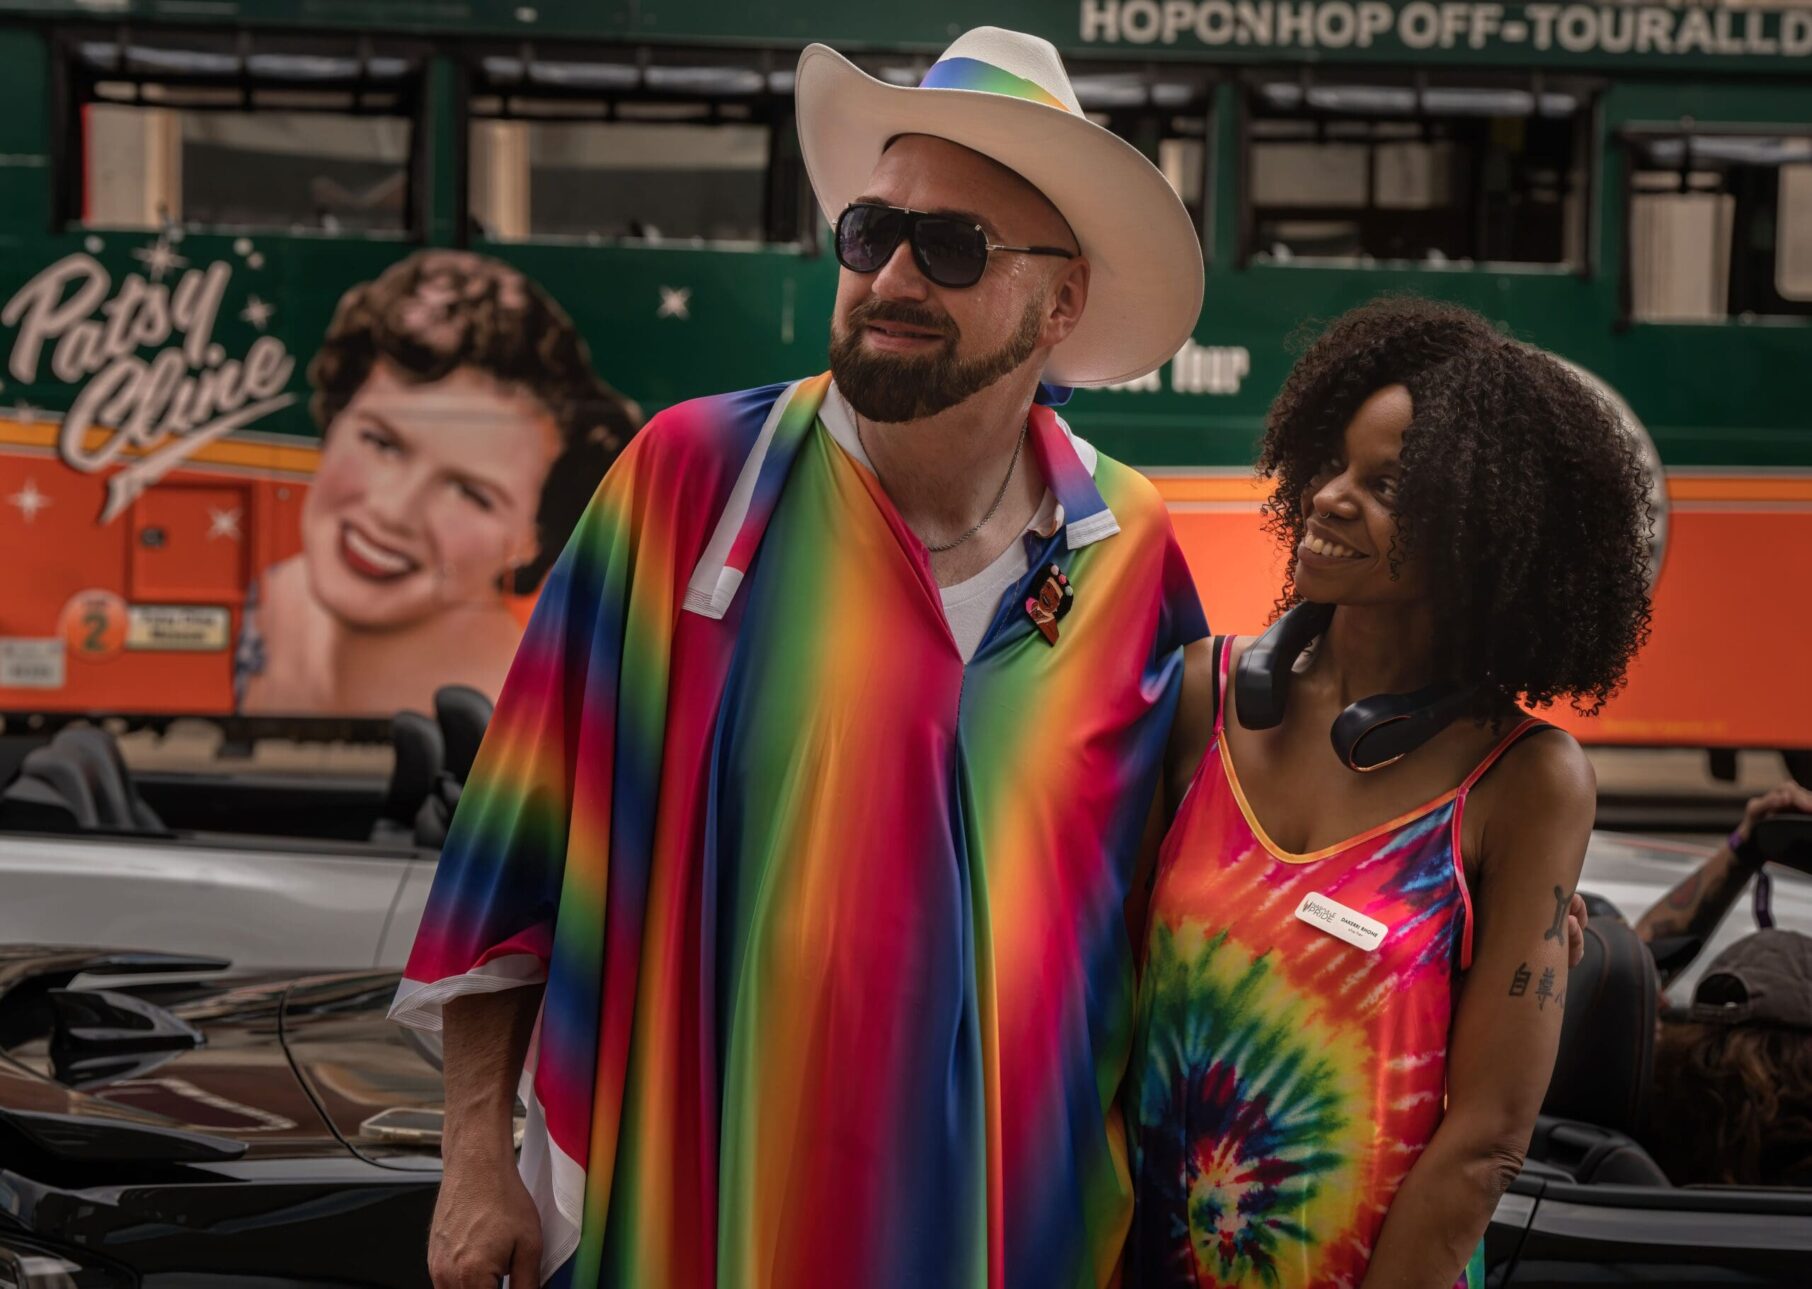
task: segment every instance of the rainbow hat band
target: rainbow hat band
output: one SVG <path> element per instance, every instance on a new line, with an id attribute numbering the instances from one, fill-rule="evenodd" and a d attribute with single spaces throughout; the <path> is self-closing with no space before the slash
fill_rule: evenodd
<path id="1" fill-rule="evenodd" d="M 934 65 L 921 80 L 919 88 L 965 90 L 1009 96 L 1069 111 L 1077 110 L 1036 83 L 978 59 L 962 57 L 946 57 Z"/>
<path id="2" fill-rule="evenodd" d="M 825 45 L 810 45 L 800 57 L 795 92 L 802 155 L 820 207 L 832 224 L 851 200 L 864 193 L 887 142 L 902 135 L 929 135 L 966 147 L 1016 172 L 1041 192 L 1066 219 L 1091 267 L 1085 312 L 1070 336 L 1052 351 L 1043 375 L 1047 383 L 1094 387 L 1138 378 L 1169 360 L 1190 337 L 1202 304 L 1203 272 L 1199 236 L 1182 201 L 1159 171 L 1135 147 L 1087 119 L 1056 48 L 1041 38 L 990 26 L 961 34 L 916 86 L 896 86 L 868 75 Z M 969 196 L 957 195 L 950 206 L 969 210 Z M 998 220 L 1004 241 L 1015 237 L 1007 223 Z"/>

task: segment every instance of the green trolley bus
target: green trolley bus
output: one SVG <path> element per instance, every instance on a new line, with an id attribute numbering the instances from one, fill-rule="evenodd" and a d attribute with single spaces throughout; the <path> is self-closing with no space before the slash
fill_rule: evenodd
<path id="1" fill-rule="evenodd" d="M 882 77 L 913 84 L 959 28 L 985 21 L 1044 34 L 1064 52 L 1085 108 L 1156 161 L 1199 222 L 1207 293 L 1196 335 L 1158 372 L 1120 388 L 1078 392 L 1065 413 L 1080 433 L 1153 475 L 1167 498 L 1216 629 L 1251 631 L 1268 618 L 1281 563 L 1259 528 L 1253 447 L 1300 328 L 1386 290 L 1424 293 L 1471 305 L 1574 364 L 1611 392 L 1653 449 L 1660 515 L 1654 635 L 1623 694 L 1594 720 L 1560 717 L 1591 743 L 1812 748 L 1812 688 L 1802 660 L 1812 623 L 1812 430 L 1802 389 L 1812 347 L 1812 6 L 1358 0 L 998 0 L 993 6 L 544 0 L 49 0 L 0 6 L 0 621 L 0 712 L 44 722 L 79 713 L 296 722 L 375 718 L 420 696 L 333 675 L 333 648 L 285 661 L 308 632 L 276 620 L 286 584 L 321 597 L 335 576 L 358 578 L 405 630 L 407 588 L 432 560 L 461 590 L 426 595 L 422 612 L 477 615 L 421 654 L 419 679 L 494 686 L 558 523 L 512 554 L 500 514 L 560 515 L 548 491 L 609 457 L 548 436 L 549 397 L 530 390 L 514 411 L 443 388 L 421 417 L 464 426 L 492 464 L 412 457 L 408 435 L 329 434 L 357 389 L 407 354 L 468 342 L 523 302 L 567 359 L 565 406 L 590 389 L 592 438 L 680 399 L 821 370 L 836 269 L 797 154 L 791 68 L 806 42 L 827 41 Z M 388 517 L 334 522 L 355 504 Z M 367 448 L 374 483 L 353 478 Z"/>

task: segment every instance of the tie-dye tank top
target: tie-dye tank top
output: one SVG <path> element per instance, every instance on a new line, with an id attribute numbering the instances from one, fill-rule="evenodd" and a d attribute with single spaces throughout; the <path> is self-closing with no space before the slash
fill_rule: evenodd
<path id="1" fill-rule="evenodd" d="M 1471 906 L 1460 858 L 1461 817 L 1468 791 L 1505 749 L 1541 722 L 1527 719 L 1500 742 L 1460 787 L 1396 819 L 1311 854 L 1286 853 L 1266 836 L 1240 788 L 1218 710 L 1213 738 L 1163 846 L 1151 898 L 1138 1027 L 1127 1093 L 1137 1206 L 1125 1264 L 1127 1289 L 1222 1286 L 1298 1289 L 1360 1285 L 1394 1193 L 1437 1129 L 1444 1107 L 1446 1050 L 1457 979 L 1471 961 Z M 1310 893 L 1387 927 L 1373 949 L 1358 948 L 1296 916 Z M 1474 1289 L 1483 1282 L 1482 1248 L 1455 1284 Z M 1221 648 L 1220 692 L 1225 694 L 1230 641 Z"/>

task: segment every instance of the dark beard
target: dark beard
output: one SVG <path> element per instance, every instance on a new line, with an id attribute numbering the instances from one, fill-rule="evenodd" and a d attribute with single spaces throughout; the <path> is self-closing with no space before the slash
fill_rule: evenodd
<path id="1" fill-rule="evenodd" d="M 1034 352 L 1042 325 L 1043 301 L 1035 297 L 1029 304 L 1013 336 L 997 351 L 964 361 L 955 356 L 961 335 L 953 321 L 909 304 L 871 297 L 851 311 L 845 328 L 833 327 L 829 362 L 838 389 L 858 414 L 872 421 L 886 423 L 909 421 L 935 415 L 975 395 L 1023 364 Z M 946 335 L 939 352 L 923 357 L 906 357 L 868 352 L 860 342 L 866 324 L 887 322 L 939 329 Z"/>

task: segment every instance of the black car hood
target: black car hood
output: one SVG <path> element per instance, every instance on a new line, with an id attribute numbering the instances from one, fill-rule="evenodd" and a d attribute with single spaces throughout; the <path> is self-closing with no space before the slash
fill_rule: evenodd
<path id="1" fill-rule="evenodd" d="M 300 981 L 286 995 L 282 1017 L 284 1041 L 296 1071 L 326 1122 L 345 1145 L 369 1160 L 401 1167 L 439 1167 L 439 1119 L 444 1096 L 437 1038 L 398 1026 L 385 1017 L 399 978 L 395 972 Z"/>
<path id="2" fill-rule="evenodd" d="M 66 1034 L 60 1055 L 48 1027 L 0 1054 L 0 1124 L 56 1157 L 74 1160 L 165 1163 L 346 1154 L 437 1160 L 436 1143 L 397 1143 L 360 1127 L 388 1107 L 440 1106 L 440 1077 L 433 1053 L 384 1018 L 398 975 L 366 972 L 278 978 L 192 978 L 149 985 L 83 976 L 84 988 L 109 988 L 147 1000 L 204 1038 L 200 1046 L 148 1053 L 117 1074 L 72 1071 Z M 48 994 L 41 981 L 67 985 L 84 950 L 30 951 L 0 950 L 0 1020 L 18 1018 L 23 1007 L 43 1005 L 31 993 Z M 95 957 L 95 970 L 109 974 L 117 958 Z"/>

